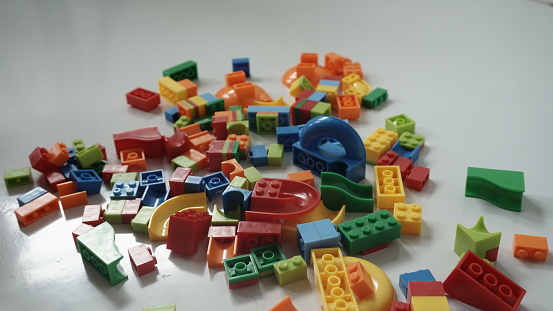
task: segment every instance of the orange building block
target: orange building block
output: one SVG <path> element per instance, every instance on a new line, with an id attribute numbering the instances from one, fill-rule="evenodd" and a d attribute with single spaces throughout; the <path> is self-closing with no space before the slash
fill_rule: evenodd
<path id="1" fill-rule="evenodd" d="M 298 76 L 299 77 L 303 76 L 312 84 L 314 84 L 316 80 L 315 76 L 316 72 L 317 65 L 314 63 L 301 63 L 296 66 L 297 77 Z"/>
<path id="2" fill-rule="evenodd" d="M 343 68 L 343 75 L 346 76 L 347 76 L 353 73 L 354 74 L 358 75 L 361 77 L 363 77 L 363 73 L 362 68 L 360 63 L 358 62 L 350 63 L 352 62 L 348 61 L 344 63 Z"/>
<path id="3" fill-rule="evenodd" d="M 229 134 L 226 139 L 229 140 L 239 141 L 239 151 L 242 159 L 246 159 L 248 155 L 251 148 L 251 141 L 250 136 L 246 135 Z"/>
<path id="4" fill-rule="evenodd" d="M 59 167 L 65 164 L 70 157 L 66 144 L 58 142 L 56 142 L 48 151 L 50 155 L 49 161 L 55 165 L 55 166 Z"/>
<path id="5" fill-rule="evenodd" d="M 544 261 L 547 259 L 548 251 L 547 237 L 525 235 L 519 234 L 514 234 L 513 243 L 513 254 L 515 257 L 522 258 L 539 260 Z"/>
<path id="6" fill-rule="evenodd" d="M 88 204 L 88 197 L 85 190 L 84 191 L 78 192 L 60 197 L 59 199 L 62 205 L 63 210 L 64 209 L 68 209 L 79 206 Z"/>
<path id="7" fill-rule="evenodd" d="M 300 62 L 303 63 L 311 63 L 317 65 L 318 65 L 318 53 L 304 53 L 300 54 Z"/>
<path id="8" fill-rule="evenodd" d="M 333 52 L 328 52 L 330 53 L 325 54 L 325 68 L 333 75 L 342 75 L 343 71 L 344 63 L 349 61 L 349 59 L 342 56 L 338 54 Z"/>
<path id="9" fill-rule="evenodd" d="M 224 267 L 223 260 L 227 258 L 231 258 L 237 256 L 237 251 L 236 247 L 237 243 L 236 230 L 236 226 L 211 226 L 208 233 L 209 240 L 207 254 L 208 267 Z"/>
<path id="10" fill-rule="evenodd" d="M 58 184 L 57 186 L 58 194 L 59 196 L 63 196 L 71 194 L 76 192 L 76 182 L 72 181 L 68 181 L 68 182 Z"/>
<path id="11" fill-rule="evenodd" d="M 340 94 L 336 96 L 336 107 L 338 115 L 338 118 L 343 119 L 358 119 L 360 116 L 361 108 L 357 96 L 350 94 Z"/>
<path id="12" fill-rule="evenodd" d="M 238 71 L 226 74 L 225 73 L 225 78 L 226 86 L 229 87 L 233 86 L 233 85 L 246 82 L 246 75 L 244 71 Z"/>
<path id="13" fill-rule="evenodd" d="M 16 209 L 14 212 L 19 223 L 24 226 L 28 226 L 38 220 L 50 213 L 56 210 L 59 210 L 59 205 L 57 197 L 51 193 L 47 193 L 34 200 Z"/>
<path id="14" fill-rule="evenodd" d="M 191 149 L 182 154 L 197 163 L 197 171 L 199 171 L 208 166 L 208 159 L 206 155 L 194 149 Z"/>
<path id="15" fill-rule="evenodd" d="M 144 150 L 140 148 L 135 149 L 122 150 L 120 153 L 121 165 L 128 165 L 127 172 L 139 172 L 147 170 L 146 165 L 146 160 Z"/>
<path id="16" fill-rule="evenodd" d="M 294 180 L 304 182 L 312 186 L 314 186 L 314 177 L 311 171 L 310 170 L 306 170 L 304 171 L 296 172 L 287 174 L 287 178 L 290 180 Z"/>
<path id="17" fill-rule="evenodd" d="M 202 131 L 202 132 L 192 135 L 188 137 L 189 139 L 190 147 L 199 151 L 200 152 L 206 152 L 209 148 L 210 143 L 214 140 L 214 137 L 210 135 L 208 131 Z"/>
<path id="18" fill-rule="evenodd" d="M 224 175 L 228 177 L 231 182 L 235 177 L 239 176 L 240 177 L 244 177 L 244 170 L 235 158 L 221 162 L 221 168 Z"/>
<path id="19" fill-rule="evenodd" d="M 188 79 L 184 79 L 177 82 L 186 89 L 186 94 L 187 98 L 191 97 L 196 96 L 198 95 L 197 90 L 198 92 L 198 87 L 195 83 Z"/>
<path id="20" fill-rule="evenodd" d="M 293 304 L 289 295 L 287 295 L 280 301 L 275 305 L 268 310 L 269 311 L 298 311 L 296 307 Z"/>
<path id="21" fill-rule="evenodd" d="M 369 274 L 360 262 L 356 261 L 346 266 L 347 276 L 350 283 L 350 287 L 360 301 L 374 294 L 374 289 L 372 280 Z"/>

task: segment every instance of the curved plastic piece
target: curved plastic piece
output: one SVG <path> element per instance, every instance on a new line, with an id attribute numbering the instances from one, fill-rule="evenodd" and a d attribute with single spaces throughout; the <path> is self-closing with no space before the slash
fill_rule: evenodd
<path id="1" fill-rule="evenodd" d="M 334 211 L 341 209 L 344 204 L 347 212 L 356 212 L 373 213 L 374 201 L 372 197 L 372 185 L 363 185 L 355 183 L 339 174 L 331 172 L 321 172 L 321 188 L 320 186 L 321 199 L 327 208 Z"/>
<path id="2" fill-rule="evenodd" d="M 281 234 L 281 239 L 284 241 L 297 243 L 297 225 L 299 224 L 311 222 L 324 219 L 330 219 L 332 223 L 336 225 L 341 224 L 345 219 L 345 215 L 346 207 L 344 206 L 338 211 L 332 211 L 326 208 L 322 201 L 320 201 L 316 209 L 312 212 L 308 214 L 295 218 L 287 219 L 283 220 Z"/>
<path id="3" fill-rule="evenodd" d="M 296 307 L 293 304 L 289 295 L 287 295 L 280 301 L 275 305 L 268 310 L 269 311 L 298 311 Z"/>
<path id="4" fill-rule="evenodd" d="M 372 279 L 374 291 L 372 295 L 361 300 L 356 301 L 360 310 L 387 311 L 391 309 L 393 303 L 396 298 L 395 291 L 389 278 L 384 271 L 377 266 L 370 262 L 359 258 L 346 256 L 344 258 L 346 266 L 356 262 L 360 262 Z"/>
<path id="5" fill-rule="evenodd" d="M 356 95 L 361 102 L 361 98 L 369 94 L 371 90 L 370 84 L 362 79 L 359 75 L 353 73 L 349 75 L 342 78 L 342 89 L 345 94 L 349 94 Z"/>
<path id="6" fill-rule="evenodd" d="M 237 252 L 236 248 L 237 242 L 237 237 L 230 239 L 218 239 L 212 236 L 213 237 L 209 237 L 209 240 L 207 252 L 207 257 L 208 267 L 224 267 L 223 262 L 224 259 L 231 258 L 237 256 Z"/>
<path id="7" fill-rule="evenodd" d="M 284 179 L 263 178 L 257 181 L 252 194 L 250 204 L 250 208 L 246 213 L 246 220 L 263 220 L 267 221 L 274 220 L 294 218 L 310 213 L 316 209 L 320 200 L 320 194 L 315 188 L 305 183 L 297 181 Z"/>
<path id="8" fill-rule="evenodd" d="M 353 127 L 347 123 L 335 117 L 327 116 L 319 116 L 308 121 L 300 132 L 299 139 L 293 146 L 293 164 L 301 168 L 311 170 L 315 175 L 319 175 L 323 172 L 334 172 L 344 176 L 354 182 L 358 182 L 365 178 L 366 164 L 366 152 L 361 138 Z"/>
<path id="9" fill-rule="evenodd" d="M 524 172 L 469 167 L 467 171 L 467 175 L 465 192 L 465 196 L 476 197 L 487 201 L 501 208 L 513 211 L 521 212 L 522 197 L 525 190 L 524 179 Z"/>
<path id="10" fill-rule="evenodd" d="M 283 98 L 284 97 L 280 97 L 275 100 L 270 102 L 258 101 L 254 101 L 253 104 L 255 106 L 291 106 L 285 102 Z"/>
<path id="11" fill-rule="evenodd" d="M 232 186 L 228 186 L 222 194 L 222 198 L 224 214 L 226 215 L 236 210 L 246 211 L 249 210 L 250 203 L 251 199 L 252 191 Z"/>
<path id="12" fill-rule="evenodd" d="M 281 79 L 282 84 L 289 89 L 291 85 L 298 77 L 297 72 L 297 66 L 293 66 L 286 71 L 283 75 Z M 323 76 L 332 74 L 328 69 L 322 66 L 316 65 L 314 68 L 313 76 L 309 79 L 310 83 L 314 85 L 318 85 Z"/>
<path id="13" fill-rule="evenodd" d="M 192 193 L 180 195 L 172 198 L 159 205 L 152 215 L 148 227 L 148 231 L 150 240 L 167 240 L 170 216 L 179 211 L 191 208 L 193 208 L 204 211 L 206 210 L 206 195 L 204 191 L 199 193 Z"/>
<path id="14" fill-rule="evenodd" d="M 239 83 L 229 86 L 228 85 L 220 89 L 215 95 L 220 98 L 224 98 L 226 110 L 231 106 L 240 105 L 242 108 L 246 108 L 251 105 L 254 105 L 255 102 L 272 102 L 273 100 L 264 89 L 257 85 L 251 82 L 242 82 L 244 83 Z"/>

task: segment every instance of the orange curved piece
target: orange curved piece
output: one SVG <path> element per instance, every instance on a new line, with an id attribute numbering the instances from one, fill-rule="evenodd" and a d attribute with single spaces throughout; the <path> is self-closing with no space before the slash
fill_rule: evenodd
<path id="1" fill-rule="evenodd" d="M 226 86 L 220 89 L 215 95 L 216 97 L 223 98 L 225 102 L 225 108 L 227 109 L 231 106 L 239 105 L 244 109 L 253 104 L 257 101 L 262 102 L 272 102 L 273 100 L 264 89 L 251 82 L 246 82 L 246 77 L 244 71 L 230 73 L 225 75 Z"/>
<path id="2" fill-rule="evenodd" d="M 285 297 L 275 305 L 268 310 L 269 311 L 298 311 L 296 307 L 293 304 L 289 295 L 288 295 Z"/>
<path id="3" fill-rule="evenodd" d="M 313 66 L 300 63 L 297 65 L 288 69 L 283 75 L 281 79 L 282 84 L 288 88 L 298 77 L 298 72 L 302 73 L 299 76 L 303 75 L 314 85 L 318 85 L 323 76 L 332 74 L 329 70 L 322 66 L 317 65 Z"/>
<path id="4" fill-rule="evenodd" d="M 237 237 L 230 239 L 223 239 L 212 236 L 209 238 L 209 242 L 207 252 L 207 257 L 208 267 L 224 267 L 223 260 L 227 258 L 231 258 L 237 256 L 237 251 L 236 247 L 237 243 Z"/>
<path id="5" fill-rule="evenodd" d="M 336 224 L 341 224 L 345 219 L 345 205 L 338 211 L 332 211 L 326 208 L 321 200 L 318 205 L 316 209 L 312 212 L 308 214 L 296 218 L 288 219 L 283 220 L 281 234 L 281 240 L 289 242 L 297 242 L 297 230 L 296 226 L 299 224 L 325 219 L 330 219 L 332 223 Z"/>

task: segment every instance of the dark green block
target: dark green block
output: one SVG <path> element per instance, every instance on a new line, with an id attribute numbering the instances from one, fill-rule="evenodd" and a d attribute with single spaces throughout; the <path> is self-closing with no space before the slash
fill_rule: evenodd
<path id="1" fill-rule="evenodd" d="M 256 248 L 250 250 L 255 263 L 260 275 L 260 276 L 264 276 L 269 275 L 274 273 L 273 265 L 276 263 L 286 259 L 285 255 L 278 244 L 274 243 Z"/>
<path id="2" fill-rule="evenodd" d="M 229 284 L 232 284 L 250 280 L 259 278 L 259 273 L 256 266 L 251 254 L 246 254 L 235 257 L 224 259 L 223 262 L 227 278 Z"/>
<path id="3" fill-rule="evenodd" d="M 207 130 L 212 130 L 212 117 L 210 116 L 206 116 L 194 119 L 193 118 L 193 122 L 199 124 L 200 127 L 202 131 Z"/>
<path id="4" fill-rule="evenodd" d="M 522 197 L 525 190 L 524 177 L 524 173 L 519 171 L 513 171 L 490 169 L 482 168 L 468 167 L 465 192 L 465 196 L 481 198 L 503 209 L 520 212 L 522 207 Z"/>
<path id="5" fill-rule="evenodd" d="M 386 209 L 381 211 L 363 216 L 343 223 L 338 225 L 338 230 L 341 235 L 341 243 L 349 254 L 355 254 L 367 249 L 375 247 L 399 238 L 401 235 L 401 225 Z"/>
<path id="6" fill-rule="evenodd" d="M 362 98 L 361 106 L 368 108 L 373 109 L 380 105 L 382 103 L 387 100 L 388 96 L 388 91 L 385 89 L 379 88 L 377 88 L 373 90 L 368 94 Z"/>
<path id="7" fill-rule="evenodd" d="M 197 80 L 198 78 L 197 63 L 190 60 L 185 62 L 167 69 L 163 71 L 163 76 L 170 76 L 173 80 L 178 81 L 186 79 L 193 80 Z"/>
<path id="8" fill-rule="evenodd" d="M 225 106 L 224 99 L 222 98 L 206 103 L 206 114 L 211 117 L 212 116 L 218 111 L 225 111 Z"/>
<path id="9" fill-rule="evenodd" d="M 364 185 L 358 184 L 337 173 L 329 172 L 321 172 L 321 199 L 326 207 L 331 210 L 336 211 L 340 210 L 344 204 L 346 207 L 346 212 L 357 212 L 372 213 L 374 208 L 374 200 L 372 197 L 373 190 L 371 185 Z"/>

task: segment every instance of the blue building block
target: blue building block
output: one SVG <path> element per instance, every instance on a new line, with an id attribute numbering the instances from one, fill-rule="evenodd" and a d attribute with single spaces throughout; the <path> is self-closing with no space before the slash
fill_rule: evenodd
<path id="1" fill-rule="evenodd" d="M 114 184 L 110 198 L 113 199 L 133 199 L 140 196 L 139 191 L 139 183 L 136 181 L 118 181 Z"/>
<path id="2" fill-rule="evenodd" d="M 262 166 L 268 166 L 268 161 L 267 150 L 265 145 L 255 145 L 251 147 L 249 154 L 249 158 L 252 165 L 257 167 Z"/>
<path id="3" fill-rule="evenodd" d="M 338 80 L 320 80 L 319 85 L 324 85 L 340 87 L 341 82 Z"/>
<path id="4" fill-rule="evenodd" d="M 168 199 L 169 193 L 168 191 L 159 192 L 149 186 L 147 186 L 144 191 L 144 192 L 142 196 L 142 202 L 143 206 L 157 207 L 158 206 L 162 203 Z"/>
<path id="5" fill-rule="evenodd" d="M 327 93 L 319 91 L 314 91 L 307 99 L 318 102 L 326 102 L 326 99 Z"/>
<path id="6" fill-rule="evenodd" d="M 291 152 L 293 148 L 292 149 L 293 144 L 299 140 L 299 136 L 301 129 L 306 125 L 299 125 L 297 126 L 293 126 L 277 127 L 276 131 L 277 137 L 277 143 L 284 145 L 284 152 Z"/>
<path id="7" fill-rule="evenodd" d="M 218 98 L 214 95 L 211 93 L 207 92 L 200 95 L 200 96 L 208 102 L 210 102 L 215 101 L 221 99 L 219 98 Z"/>
<path id="8" fill-rule="evenodd" d="M 250 77 L 249 58 L 233 58 L 232 60 L 232 64 L 233 72 L 240 71 L 244 71 L 245 74 L 248 79 Z"/>
<path id="9" fill-rule="evenodd" d="M 70 179 L 71 173 L 70 175 L 70 171 L 79 169 L 76 163 L 71 163 L 67 162 L 67 163 L 60 167 L 58 167 L 59 171 L 64 175 L 66 179 Z M 75 160 L 76 162 L 76 157 Z"/>
<path id="10" fill-rule="evenodd" d="M 205 190 L 205 184 L 202 178 L 203 177 L 191 175 L 193 176 L 188 176 L 185 181 L 185 193 L 195 193 L 204 192 Z"/>
<path id="11" fill-rule="evenodd" d="M 78 161 L 76 157 L 77 152 L 75 148 L 71 147 L 67 147 L 68 151 L 69 151 L 69 155 L 70 157 L 66 163 L 67 164 L 71 164 L 78 168 Z"/>
<path id="12" fill-rule="evenodd" d="M 47 193 L 48 191 L 41 187 L 35 187 L 35 188 L 17 197 L 17 199 L 19 206 L 22 206 Z"/>
<path id="13" fill-rule="evenodd" d="M 170 122 L 173 123 L 175 123 L 179 118 L 178 107 L 179 106 L 175 105 L 164 111 L 165 119 Z"/>
<path id="14" fill-rule="evenodd" d="M 311 249 L 324 248 L 340 247 L 340 235 L 336 230 L 336 226 L 328 219 L 324 219 L 317 221 L 297 225 L 298 248 L 302 257 L 304 258 L 307 263 L 310 263 Z"/>
<path id="15" fill-rule="evenodd" d="M 167 188 L 165 182 L 163 170 L 156 170 L 141 172 L 139 174 L 139 185 L 140 189 L 139 193 L 142 193 L 147 186 L 159 192 L 165 192 Z"/>
<path id="16" fill-rule="evenodd" d="M 95 171 L 91 169 L 84 169 L 82 170 L 74 170 L 70 171 L 70 180 L 76 181 L 76 191 L 78 192 L 82 191 L 86 191 L 87 195 L 100 193 L 101 187 L 103 181 Z"/>
<path id="17" fill-rule="evenodd" d="M 214 173 L 202 177 L 202 181 L 205 186 L 206 195 L 209 201 L 210 201 L 216 196 L 218 192 L 221 192 L 230 185 L 230 180 L 226 177 L 222 171 Z"/>
<path id="18" fill-rule="evenodd" d="M 408 296 L 408 286 L 409 282 L 414 281 L 436 281 L 436 280 L 428 268 L 423 270 L 420 270 L 413 272 L 401 274 L 399 277 L 399 286 L 406 299 Z"/>
<path id="19" fill-rule="evenodd" d="M 239 209 L 244 212 L 249 210 L 250 201 L 251 199 L 252 191 L 232 186 L 228 186 L 224 191 L 222 195 L 222 199 L 224 214 L 228 214 L 235 210 Z"/>
<path id="20" fill-rule="evenodd" d="M 362 139 L 354 128 L 347 123 L 335 117 L 327 116 L 319 116 L 308 121 L 300 132 L 298 142 L 294 143 L 292 148 L 293 156 L 293 164 L 303 169 L 311 170 L 313 174 L 320 176 L 321 172 L 333 172 L 344 176 L 354 182 L 359 182 L 365 178 L 366 165 L 366 152 Z"/>
<path id="21" fill-rule="evenodd" d="M 247 114 L 248 124 L 250 130 L 257 131 L 256 117 L 257 113 L 262 112 L 276 112 L 278 115 L 278 126 L 281 127 L 288 126 L 290 123 L 290 107 L 286 106 L 248 106 Z"/>
<path id="22" fill-rule="evenodd" d="M 398 140 L 392 147 L 390 150 L 395 152 L 400 156 L 411 159 L 413 163 L 413 164 L 418 160 L 421 148 L 421 145 L 417 146 L 414 150 L 410 150 L 402 146 Z"/>

